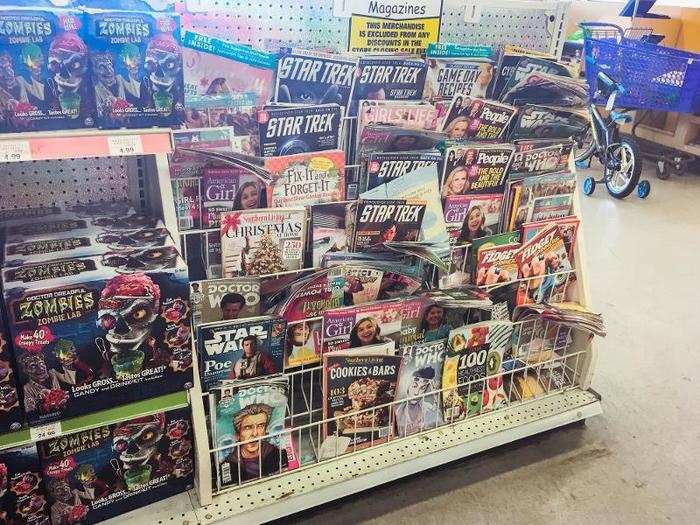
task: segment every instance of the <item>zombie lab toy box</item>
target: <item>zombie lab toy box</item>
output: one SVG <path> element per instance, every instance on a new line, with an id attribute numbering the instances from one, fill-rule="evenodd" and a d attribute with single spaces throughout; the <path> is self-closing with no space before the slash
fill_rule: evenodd
<path id="1" fill-rule="evenodd" d="M 98 125 L 105 128 L 167 126 L 177 126 L 184 121 L 184 95 L 181 51 L 179 41 L 179 18 L 175 15 L 163 13 L 105 11 L 89 9 L 86 16 L 86 38 L 89 45 Z"/>
<path id="2" fill-rule="evenodd" d="M 36 445 L 33 444 L 0 451 L 0 522 L 4 525 L 50 525 L 48 500 L 42 475 L 42 469 Z"/>
<path id="3" fill-rule="evenodd" d="M 4 269 L 3 279 L 8 321 L 27 418 L 30 425 L 37 425 L 190 388 L 193 380 L 189 319 L 189 286 L 186 266 L 173 245 L 162 248 L 149 248 L 121 254 L 112 253 L 94 257 L 55 260 Z"/>
<path id="4" fill-rule="evenodd" d="M 94 125 L 94 100 L 90 87 L 88 57 L 88 48 L 84 39 L 84 16 L 76 11 L 59 9 L 35 10 L 18 8 L 0 11 L 0 132 L 20 132 L 90 127 Z"/>
<path id="5" fill-rule="evenodd" d="M 99 522 L 185 491 L 193 486 L 193 439 L 188 409 L 172 410 L 43 441 L 39 445 L 43 472 L 48 494 L 48 505 L 54 525 L 89 524 Z"/>
<path id="6" fill-rule="evenodd" d="M 22 423 L 22 412 L 20 405 L 17 387 L 16 375 L 12 365 L 11 351 L 9 345 L 9 339 L 5 333 L 3 309 L 0 306 L 0 434 L 5 432 L 20 430 Z"/>

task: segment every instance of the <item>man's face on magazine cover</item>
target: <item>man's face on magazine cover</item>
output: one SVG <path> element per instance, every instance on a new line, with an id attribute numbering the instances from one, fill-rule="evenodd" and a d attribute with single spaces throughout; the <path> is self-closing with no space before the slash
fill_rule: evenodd
<path id="1" fill-rule="evenodd" d="M 408 389 L 408 397 L 419 396 L 429 391 L 431 386 L 432 381 L 430 379 L 414 376 L 410 385 Z M 418 398 L 411 401 L 414 403 L 418 403 L 422 401 L 422 398 Z"/>
<path id="2" fill-rule="evenodd" d="M 262 412 L 261 413 L 249 415 L 243 418 L 240 424 L 240 429 L 237 438 L 239 442 L 262 437 L 267 434 L 267 429 L 268 419 L 266 413 Z M 253 457 L 259 455 L 260 441 L 254 441 L 241 446 L 242 453 L 249 457 Z"/>

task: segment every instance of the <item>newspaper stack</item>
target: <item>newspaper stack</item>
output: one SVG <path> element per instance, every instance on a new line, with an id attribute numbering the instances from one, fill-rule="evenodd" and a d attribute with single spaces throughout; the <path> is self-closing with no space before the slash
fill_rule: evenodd
<path id="1" fill-rule="evenodd" d="M 601 314 L 592 312 L 578 303 L 570 302 L 555 303 L 527 304 L 516 307 L 513 316 L 514 320 L 519 320 L 531 314 L 537 314 L 544 320 L 554 322 L 577 329 L 586 331 L 599 336 L 604 337 L 606 333 L 603 321 Z"/>

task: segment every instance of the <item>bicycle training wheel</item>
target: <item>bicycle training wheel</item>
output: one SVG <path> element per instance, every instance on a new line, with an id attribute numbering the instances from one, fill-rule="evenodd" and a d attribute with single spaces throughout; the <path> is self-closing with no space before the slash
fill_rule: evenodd
<path id="1" fill-rule="evenodd" d="M 640 177 L 642 168 L 642 157 L 636 144 L 631 137 L 622 137 L 619 143 L 613 145 L 609 148 L 607 161 L 605 183 L 608 191 L 610 195 L 616 198 L 621 199 L 629 195 L 636 187 Z"/>

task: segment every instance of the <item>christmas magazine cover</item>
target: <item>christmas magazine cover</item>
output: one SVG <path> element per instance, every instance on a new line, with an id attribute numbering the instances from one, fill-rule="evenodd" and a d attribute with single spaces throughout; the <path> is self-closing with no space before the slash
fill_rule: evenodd
<path id="1" fill-rule="evenodd" d="M 258 112 L 257 117 L 260 147 L 260 153 L 262 157 L 274 157 L 328 150 L 334 150 L 340 148 L 340 132 L 342 128 L 343 109 L 337 104 L 325 104 L 293 107 L 275 106 L 268 106 Z"/>
<path id="2" fill-rule="evenodd" d="M 321 446 L 322 455 L 336 455 L 357 450 L 388 441 L 393 434 L 389 405 L 372 410 L 375 407 L 391 403 L 395 397 L 398 376 L 402 360 L 402 356 L 386 355 L 366 355 L 360 350 L 355 352 L 341 352 L 325 354 L 323 360 L 323 390 L 324 394 L 323 415 L 324 419 L 331 418 L 329 422 L 324 424 L 324 441 Z"/>
<path id="3" fill-rule="evenodd" d="M 207 391 L 223 381 L 233 379 L 249 379 L 272 375 L 283 371 L 283 351 L 286 323 L 281 319 L 265 316 L 255 318 L 225 321 L 209 325 L 201 325 L 197 327 L 197 344 L 200 363 L 200 375 L 203 390 Z"/>
<path id="4" fill-rule="evenodd" d="M 442 124 L 442 130 L 450 140 L 496 140 L 504 137 L 511 121 L 518 111 L 515 107 L 479 98 L 472 98 L 464 94 L 456 94 L 453 98 L 446 116 Z"/>
<path id="5" fill-rule="evenodd" d="M 39 448 L 49 500 L 53 525 L 64 525 L 99 522 L 185 491 L 193 487 L 194 474 L 193 435 L 189 408 L 157 413 L 40 442 Z"/>
<path id="6" fill-rule="evenodd" d="M 428 60 L 429 65 L 424 92 L 424 98 L 431 100 L 439 100 L 450 99 L 459 93 L 473 97 L 485 97 L 487 93 L 494 74 L 494 69 L 492 61 L 488 59 L 450 58 L 442 58 L 436 59 L 432 58 Z"/>
<path id="7" fill-rule="evenodd" d="M 261 297 L 260 284 L 260 279 L 255 277 L 238 277 L 234 278 L 194 281 L 190 283 L 190 299 L 192 307 L 192 317 L 194 325 L 259 316 L 260 311 L 260 301 Z"/>
<path id="8" fill-rule="evenodd" d="M 403 152 L 396 152 L 388 153 L 380 152 L 370 153 L 367 158 L 366 177 L 366 183 L 361 184 L 361 191 L 365 191 L 373 189 L 380 185 L 392 180 L 403 176 L 415 170 L 428 166 L 434 166 L 438 168 L 442 159 L 442 155 L 437 151 L 432 151 Z"/>
<path id="9" fill-rule="evenodd" d="M 259 479 L 298 468 L 299 464 L 294 439 L 291 432 L 284 432 L 287 409 L 288 382 L 285 376 L 272 377 L 240 384 L 223 385 L 213 390 L 210 396 L 210 410 L 213 444 L 217 450 L 215 460 L 217 485 L 218 489 Z"/>
<path id="10" fill-rule="evenodd" d="M 443 423 L 442 414 L 441 397 L 442 371 L 446 350 L 446 339 L 433 341 L 404 347 L 401 351 L 402 361 L 397 387 L 396 400 L 405 400 L 401 403 L 393 406 L 397 437 L 404 437 L 425 430 L 436 428 Z"/>
<path id="11" fill-rule="evenodd" d="M 284 103 L 313 105 L 333 103 L 339 105 L 347 111 L 351 98 L 358 62 L 356 58 L 335 54 L 331 54 L 292 48 L 282 48 L 278 62 L 276 87 L 275 92 L 275 102 Z"/>
<path id="12" fill-rule="evenodd" d="M 408 100 L 421 100 L 423 92 L 427 70 L 427 63 L 422 59 L 406 57 L 386 56 L 366 57 L 360 57 L 357 72 L 349 115 L 356 116 L 359 100 L 389 100 L 393 101 Z"/>
<path id="13" fill-rule="evenodd" d="M 221 224 L 221 217 L 223 213 L 231 211 L 256 209 L 266 207 L 266 190 L 265 186 L 258 177 L 249 171 L 242 168 L 229 166 L 216 168 L 212 167 L 204 169 L 201 183 L 202 189 L 202 199 L 201 203 L 202 215 L 202 227 L 206 229 L 219 228 Z"/>
<path id="14" fill-rule="evenodd" d="M 513 156 L 514 147 L 508 144 L 490 145 L 456 145 L 446 148 L 444 167 L 441 185 L 443 198 L 453 195 L 484 193 L 503 193 L 508 170 Z"/>
<path id="15" fill-rule="evenodd" d="M 221 230 L 221 248 L 222 270 L 224 278 L 246 275 L 254 276 L 300 269 L 303 263 L 304 235 L 306 227 L 306 210 L 302 208 L 278 208 L 276 209 L 246 210 L 238 212 L 230 212 L 223 215 Z"/>
<path id="16" fill-rule="evenodd" d="M 508 321 L 487 321 L 452 329 L 448 337 L 448 348 L 443 369 L 442 381 L 443 395 L 443 414 L 445 422 L 450 423 L 497 408 L 506 402 L 507 397 L 503 387 L 502 375 L 504 371 L 502 367 L 504 353 L 510 347 L 513 325 Z"/>
<path id="17" fill-rule="evenodd" d="M 267 186 L 269 208 L 278 208 L 306 206 L 344 200 L 346 188 L 345 179 L 345 152 L 341 150 L 332 150 L 275 157 L 265 159 L 265 168 L 270 174 L 273 182 Z"/>
<path id="18" fill-rule="evenodd" d="M 29 444 L 22 446 L 0 450 L 0 523 L 10 525 L 50 525 L 52 516 L 42 472 L 42 468 L 36 444 Z"/>
<path id="19" fill-rule="evenodd" d="M 377 200 L 373 199 L 360 199 L 358 203 L 354 225 L 355 231 L 352 246 L 353 251 L 363 251 L 369 247 L 388 242 L 409 241 L 416 241 L 419 235 L 422 221 L 426 206 L 425 202 L 400 199 Z"/>

